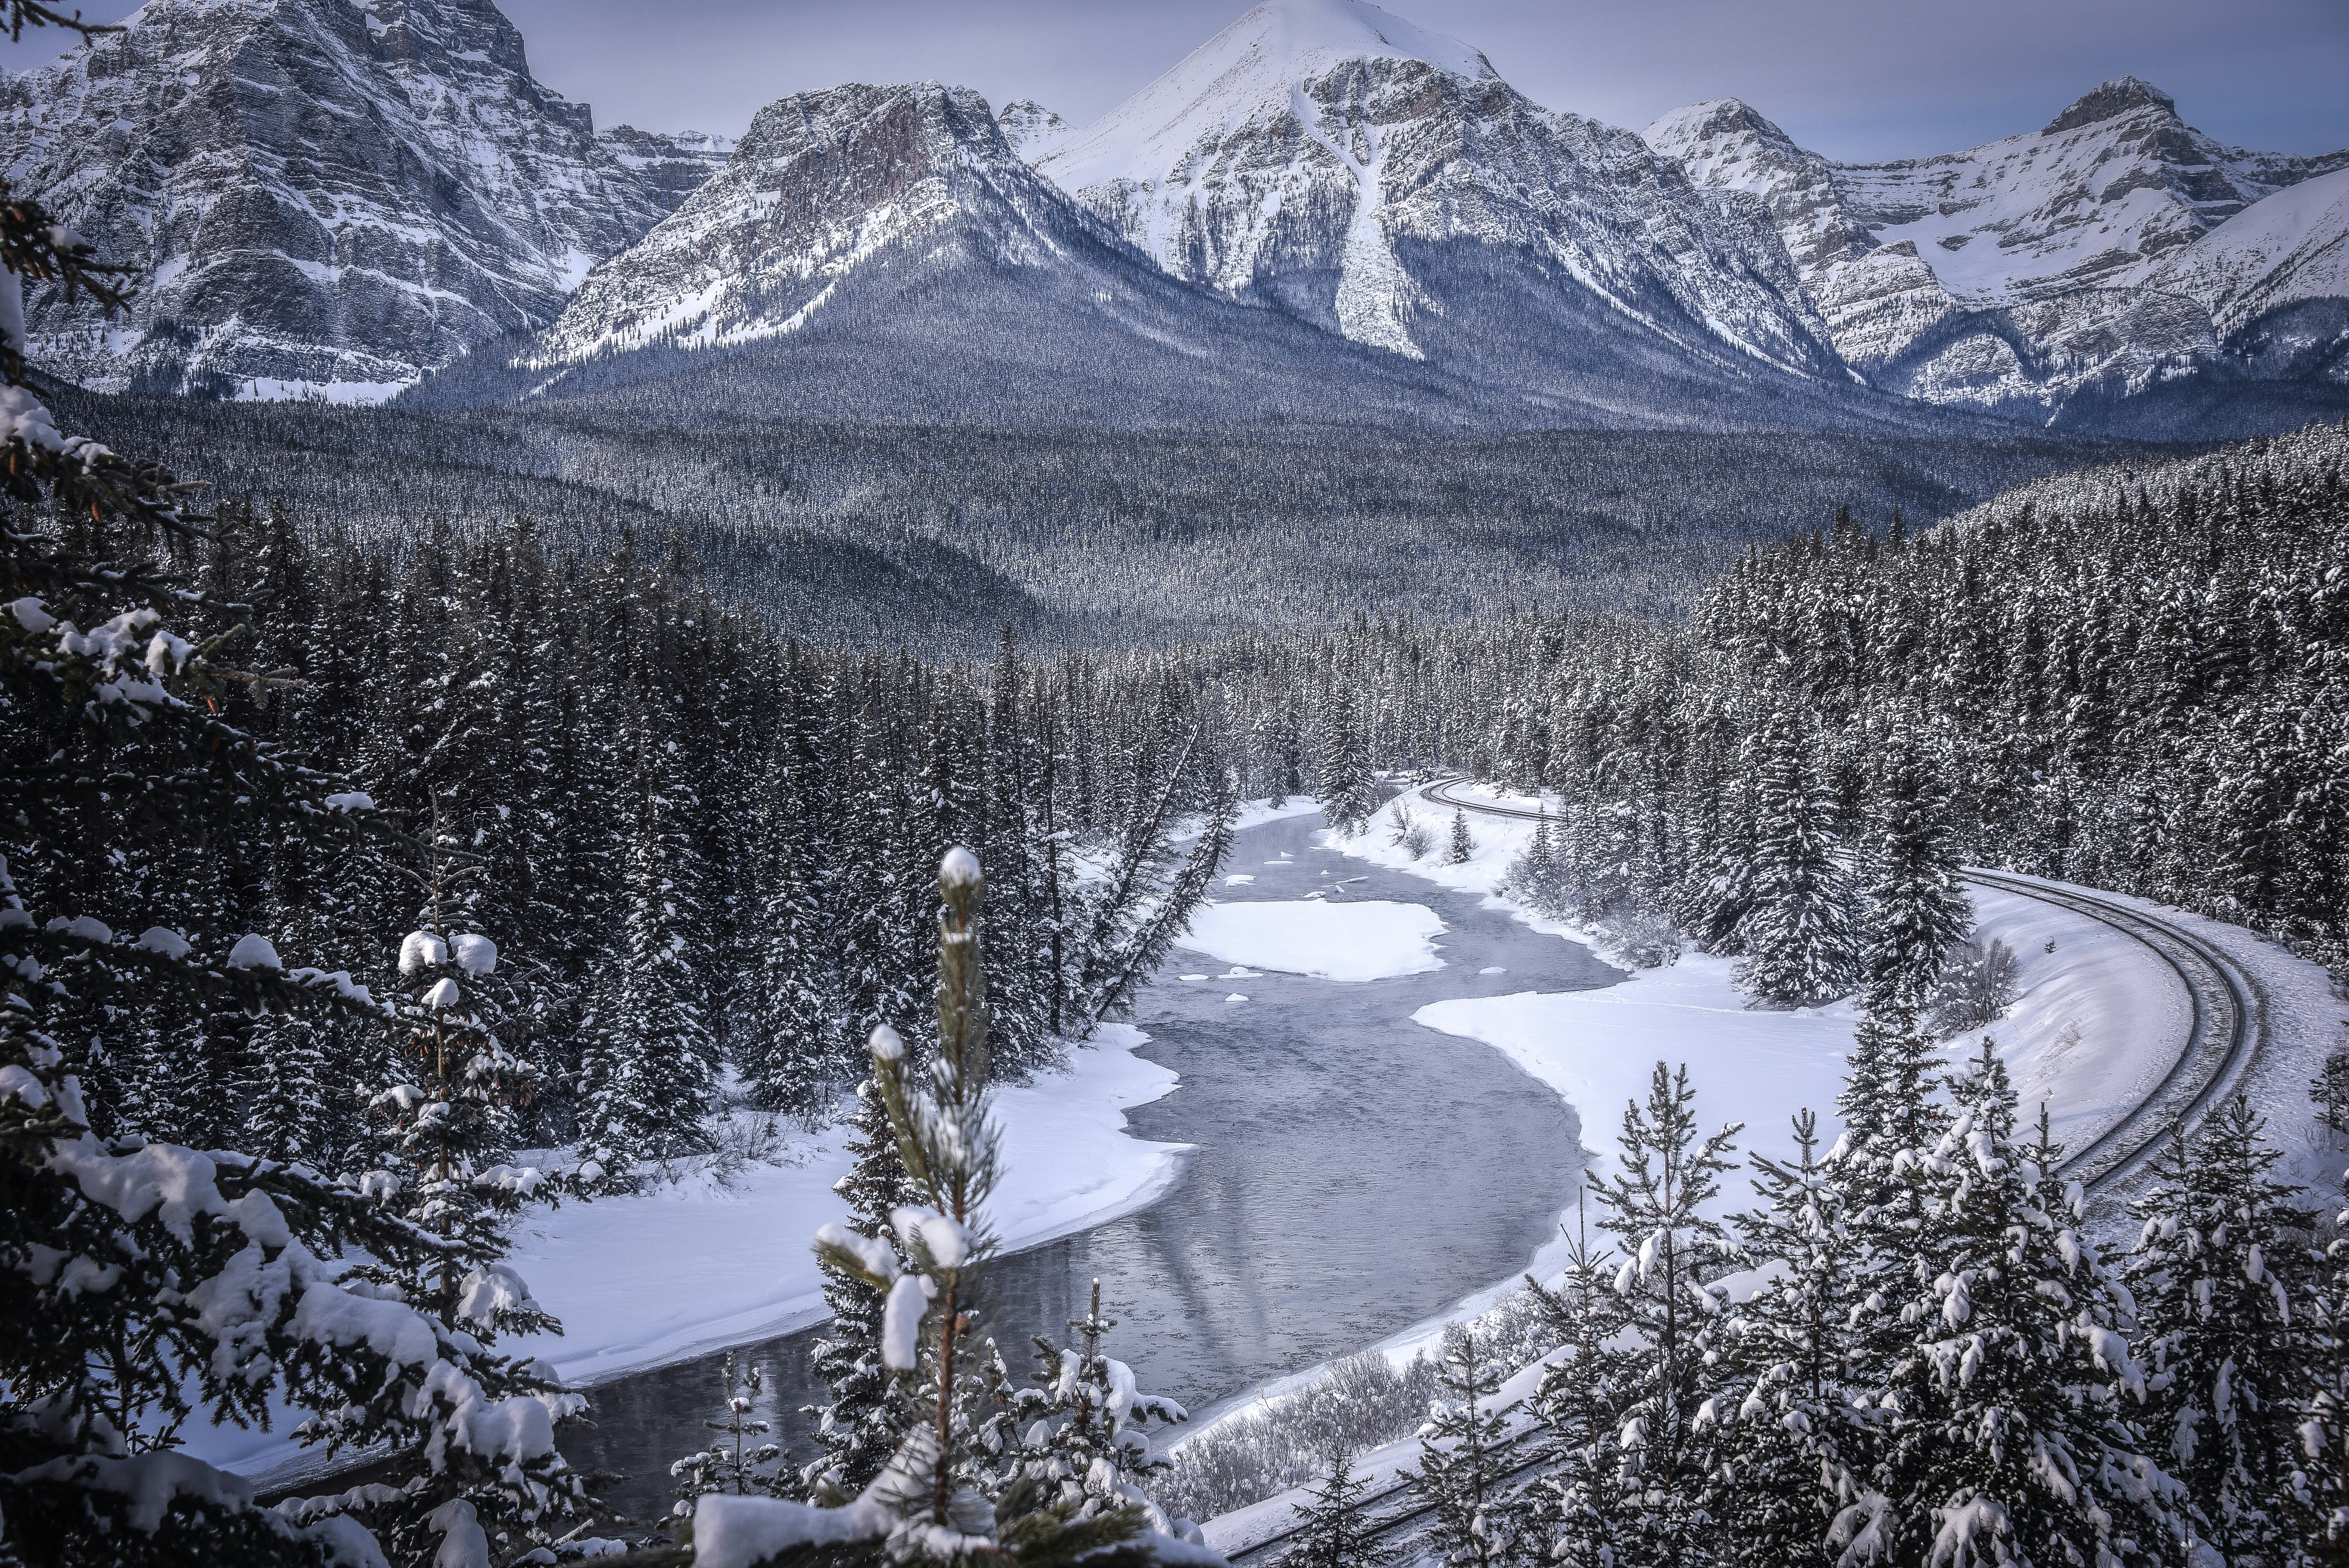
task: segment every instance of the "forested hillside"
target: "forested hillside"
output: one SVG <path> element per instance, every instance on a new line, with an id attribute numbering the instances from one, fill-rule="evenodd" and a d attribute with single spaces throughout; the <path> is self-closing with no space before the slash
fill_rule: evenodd
<path id="1" fill-rule="evenodd" d="M 500 1114 L 505 1144 L 579 1144 L 622 1186 L 637 1161 L 698 1150 L 726 1063 L 756 1104 L 807 1111 L 855 1075 L 870 1027 L 919 1014 L 933 944 L 933 867 L 957 843 L 986 854 L 1002 954 L 993 996 L 999 1066 L 1022 1074 L 1120 1006 L 1196 902 L 1221 847 L 1211 832 L 1187 865 L 1172 834 L 1219 810 L 1226 785 L 1181 686 L 1077 663 L 1037 667 L 1008 643 L 995 662 L 968 669 L 929 665 L 901 654 L 820 654 L 713 606 L 684 555 L 641 560 L 626 534 L 597 561 L 550 557 L 527 522 L 468 547 L 442 530 L 414 540 L 401 570 L 371 547 L 307 544 L 283 517 L 257 522 L 232 511 L 213 544 L 160 538 L 154 570 L 184 572 L 206 594 L 190 636 L 229 636 L 252 665 L 288 682 L 233 686 L 217 699 L 223 720 L 298 756 L 366 798 L 381 834 L 324 855 L 228 824 L 189 844 L 88 867 L 27 841 L 10 853 L 58 913 L 106 908 L 111 924 L 171 929 L 204 952 L 260 932 L 289 960 L 344 970 L 378 992 L 396 982 L 402 934 L 413 929 L 491 933 L 500 950 L 492 1028 L 531 1088 Z M 368 1102 L 396 1066 L 378 1030 L 178 1009 L 159 1001 L 78 1021 L 102 1129 L 349 1170 L 373 1159 Z"/>
<path id="2" fill-rule="evenodd" d="M 123 449 L 172 450 L 221 496 L 283 507 L 304 531 L 332 527 L 399 554 L 438 522 L 473 541 L 526 513 L 541 522 L 551 549 L 600 552 L 621 525 L 646 540 L 684 535 L 722 603 L 749 603 L 779 628 L 827 646 L 910 645 L 948 657 L 984 656 L 1006 619 L 1033 645 L 1156 646 L 1255 628 L 1325 624 L 1364 610 L 1451 620 L 1538 604 L 1678 616 L 1746 545 L 1780 539 L 1848 505 L 1865 518 L 1942 518 L 2035 477 L 2142 450 L 1979 422 L 1944 435 L 1710 435 L 1582 430 L 1485 435 L 1358 428 L 1119 433 L 770 421 L 695 415 L 662 407 L 655 387 L 630 398 L 446 415 L 326 407 L 68 397 L 67 413 Z"/>

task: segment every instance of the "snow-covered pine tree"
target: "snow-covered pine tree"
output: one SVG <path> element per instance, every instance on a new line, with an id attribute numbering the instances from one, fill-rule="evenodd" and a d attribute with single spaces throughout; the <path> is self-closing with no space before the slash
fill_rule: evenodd
<path id="1" fill-rule="evenodd" d="M 2214 1109 L 2189 1142 L 2180 1135 L 2156 1166 L 2155 1185 L 2131 1206 L 2142 1231 L 2125 1271 L 2137 1306 L 2137 1356 L 2147 1370 L 2148 1403 L 2144 1418 L 2157 1459 L 2183 1484 L 2199 1519 L 2197 1533 L 2227 1562 L 2284 1563 L 2310 1545 L 2300 1404 L 2321 1377 L 2322 1347 L 2305 1312 L 2294 1308 L 2316 1285 L 2317 1261 L 2304 1238 L 2315 1230 L 2316 1216 L 2295 1202 L 2301 1191 L 2271 1180 L 2282 1153 L 2264 1141 L 2265 1122 L 2240 1095 Z"/>
<path id="2" fill-rule="evenodd" d="M 228 662 L 242 619 L 196 641 L 181 634 L 219 605 L 184 575 L 149 558 L 141 540 L 205 537 L 169 470 L 66 434 L 24 387 L 23 284 L 88 290 L 111 309 L 121 298 L 83 242 L 31 201 L 0 193 L 0 441 L 6 456 L 0 573 L 19 593 L 0 622 L 0 705 L 16 717 L 0 740 L 0 960 L 17 980 L 0 1003 L 0 1303 L 11 1332 L 0 1340 L 0 1558 L 201 1568 L 383 1561 L 378 1542 L 342 1511 L 358 1502 L 378 1511 L 397 1562 L 487 1560 L 481 1502 L 512 1547 L 546 1541 L 583 1496 L 554 1446 L 554 1427 L 582 1406 L 539 1374 L 347 1274 L 346 1253 L 422 1272 L 445 1243 L 315 1174 L 222 1149 L 206 1154 L 157 1140 L 103 1140 L 51 1023 L 154 998 L 252 1016 L 324 1007 L 369 1021 L 376 1006 L 347 973 L 287 968 L 266 936 L 147 926 L 105 905 L 100 868 L 126 859 L 157 865 L 235 828 L 303 842 L 323 861 L 357 847 L 373 806 L 223 716 L 241 690 L 267 676 Z M 266 1420 L 274 1401 L 322 1412 L 297 1429 L 308 1441 L 388 1445 L 425 1460 L 411 1489 L 382 1487 L 264 1511 L 247 1482 L 173 1449 L 182 1423 Z M 9 0 L 5 26 L 75 25 L 43 6 Z M 88 779 L 99 770 L 123 786 L 93 792 Z"/>
<path id="3" fill-rule="evenodd" d="M 1070 1014 L 1071 1033 L 1080 1038 L 1128 1007 L 1136 989 L 1158 965 L 1209 890 L 1230 848 L 1236 805 L 1227 777 L 1220 780 L 1202 831 L 1178 866 L 1174 864 L 1174 809 L 1193 750 L 1186 744 L 1152 799 L 1125 821 L 1116 856 L 1105 878 L 1087 888 L 1080 914 L 1081 933 Z"/>
<path id="4" fill-rule="evenodd" d="M 832 1253 L 818 1253 L 832 1321 L 811 1356 L 812 1370 L 830 1387 L 833 1400 L 816 1411 L 824 1454 L 811 1464 L 803 1480 L 842 1496 L 854 1496 L 880 1473 L 919 1414 L 882 1358 L 882 1336 L 886 1293 L 873 1284 L 868 1268 L 844 1268 Z M 852 1166 L 833 1188 L 848 1203 L 847 1231 L 894 1255 L 901 1271 L 905 1264 L 891 1228 L 891 1216 L 917 1197 L 903 1164 L 878 1082 L 869 1078 L 859 1084 L 845 1147 Z"/>
<path id="5" fill-rule="evenodd" d="M 1705 1455 L 1696 1422 L 1715 1386 L 1724 1297 L 1705 1278 L 1744 1260 L 1725 1224 L 1707 1212 L 1724 1173 L 1735 1168 L 1733 1140 L 1744 1124 L 1730 1122 L 1711 1135 L 1700 1135 L 1693 1108 L 1695 1094 L 1684 1067 L 1674 1074 L 1660 1060 L 1646 1100 L 1627 1105 L 1619 1136 L 1619 1171 L 1593 1190 L 1603 1212 L 1599 1225 L 1615 1236 L 1626 1255 L 1614 1284 L 1628 1306 L 1629 1329 L 1639 1343 L 1638 1374 L 1619 1441 L 1639 1496 L 1634 1555 L 1673 1563 L 1689 1562 L 1713 1528 L 1705 1505 Z"/>
<path id="6" fill-rule="evenodd" d="M 1133 1568 L 1153 1554 L 1147 1515 L 1138 1508 L 1112 1507 L 1091 1511 L 1040 1480 L 1021 1477 L 993 1502 L 969 1483 L 987 1468 L 971 1445 L 978 1425 L 970 1418 L 1002 1378 L 1000 1357 L 973 1353 L 976 1274 L 997 1244 L 982 1210 L 1000 1174 L 998 1136 L 989 1113 L 985 970 L 976 913 L 985 887 L 977 858 L 959 845 L 943 857 L 936 883 L 942 898 L 936 991 L 937 1051 L 925 1073 L 916 1077 L 901 1036 L 877 1026 L 871 1042 L 874 1078 L 916 1199 L 891 1217 L 899 1251 L 835 1223 L 822 1228 L 814 1242 L 820 1256 L 885 1294 L 880 1340 L 884 1367 L 914 1382 L 922 1415 L 882 1472 L 853 1501 L 816 1508 L 768 1500 L 703 1498 L 695 1526 L 722 1532 L 730 1508 L 756 1505 L 760 1532 L 775 1552 L 818 1542 L 854 1548 L 885 1540 L 894 1562 L 964 1563 L 976 1553 L 1001 1554 L 1035 1568 L 1061 1568 L 1078 1559 Z"/>
<path id="7" fill-rule="evenodd" d="M 1534 1406 L 1544 1428 L 1543 1470 L 1525 1500 L 1530 1550 L 1571 1568 L 1613 1568 L 1634 1562 L 1636 1499 L 1622 1448 L 1623 1417 L 1637 1395 L 1639 1379 L 1631 1357 L 1617 1341 L 1630 1320 L 1629 1309 L 1613 1287 L 1613 1255 L 1591 1246 L 1579 1192 L 1575 1230 L 1568 1235 L 1566 1267 L 1555 1291 L 1526 1279 L 1558 1346 L 1558 1359 L 1542 1374 Z"/>
<path id="8" fill-rule="evenodd" d="M 1455 864 L 1464 863 L 1473 857 L 1475 846 L 1463 809 L 1455 808 L 1454 817 L 1450 831 L 1447 853 L 1448 862 Z"/>
<path id="9" fill-rule="evenodd" d="M 698 905 L 700 879 L 688 829 L 689 787 L 661 764 L 657 746 L 641 771 L 633 800 L 625 898 L 624 947 L 605 984 L 589 1047 L 577 1180 L 589 1191 L 626 1191 L 636 1182 L 640 1163 L 693 1153 L 708 1148 L 708 1119 L 715 1107 L 716 1075 L 709 1018 L 709 985 L 702 970 L 703 913 Z"/>
<path id="10" fill-rule="evenodd" d="M 826 913 L 823 881 L 831 860 L 829 813 L 836 809 L 825 775 L 815 677 L 793 645 L 786 648 L 780 685 L 781 707 L 759 789 L 757 862 L 752 882 L 757 917 L 753 945 L 756 973 L 737 1044 L 738 1065 L 759 1107 L 803 1112 L 816 1106 L 838 1064 L 842 1021 L 835 1016 L 835 983 L 830 973 L 833 936 Z"/>
<path id="11" fill-rule="evenodd" d="M 361 1275 L 397 1286 L 407 1300 L 425 1304 L 446 1324 L 475 1323 L 502 1331 L 538 1331 L 554 1325 L 504 1267 L 509 1219 L 543 1181 L 541 1170 L 511 1164 L 510 1108 L 529 1094 L 535 1081 L 529 1067 L 508 1051 L 492 1026 L 487 993 L 498 959 L 492 939 L 471 932 L 447 936 L 427 928 L 410 934 L 402 943 L 398 967 L 410 995 L 398 1009 L 405 1037 L 395 1080 L 373 1099 L 369 1113 L 382 1119 L 382 1163 L 359 1183 L 392 1212 L 449 1243 L 426 1276 L 406 1277 L 375 1265 L 362 1265 Z M 480 994 L 469 1004 L 467 987 Z"/>
<path id="12" fill-rule="evenodd" d="M 772 1430 L 770 1423 L 756 1414 L 757 1400 L 764 1389 L 764 1375 L 747 1357 L 738 1375 L 735 1351 L 729 1350 L 722 1360 L 721 1374 L 725 1419 L 704 1421 L 705 1429 L 719 1435 L 706 1447 L 671 1463 L 670 1473 L 678 1483 L 678 1498 L 672 1508 L 673 1518 L 689 1519 L 700 1496 L 709 1495 L 791 1497 L 797 1489 L 788 1470 L 768 1468 L 783 1465 L 787 1456 L 779 1444 L 754 1441 Z"/>
<path id="13" fill-rule="evenodd" d="M 1400 1550 L 1384 1541 L 1364 1507 L 1368 1483 L 1356 1468 L 1355 1455 L 1341 1447 L 1330 1452 L 1323 1476 L 1313 1490 L 1310 1500 L 1299 1507 L 1294 1542 L 1279 1561 L 1279 1568 L 1395 1568 L 1402 1559 Z"/>
<path id="14" fill-rule="evenodd" d="M 1958 883 L 1959 856 L 1949 821 L 1950 801 L 1915 735 L 1912 718 L 1904 714 L 1893 726 L 1878 757 L 1865 851 L 1871 874 L 1861 960 L 1869 1013 L 1896 1026 L 1920 1015 L 1950 945 L 1964 938 L 1973 924 L 1971 906 Z"/>
<path id="15" fill-rule="evenodd" d="M 1422 1457 L 1410 1480 L 1416 1493 L 1433 1509 L 1435 1542 L 1448 1568 L 1500 1568 L 1524 1561 L 1529 1553 L 1523 1501 L 1504 1484 L 1511 1464 L 1506 1453 L 1512 1422 L 1495 1406 L 1502 1380 L 1501 1369 L 1481 1355 L 1472 1329 L 1464 1328 L 1445 1335 L 1435 1367 L 1439 1392 L 1427 1422 L 1418 1432 Z"/>
<path id="16" fill-rule="evenodd" d="M 1841 1525 L 1860 1524 L 1893 1563 L 1930 1561 L 1960 1568 L 2010 1564 L 2121 1563 L 2163 1558 L 2183 1536 L 2180 1488 L 2151 1454 L 2137 1417 L 2148 1389 L 2126 1338 L 2129 1301 L 2115 1273 L 2076 1230 L 2085 1196 L 2055 1173 L 2063 1150 L 2052 1140 L 2044 1114 L 2030 1144 L 2016 1140 L 2016 1098 L 2002 1062 L 1989 1044 L 1952 1093 L 1960 1113 L 1948 1132 L 1920 1161 L 1930 1197 L 1910 1244 L 1914 1271 L 1899 1309 L 1909 1347 L 1889 1368 L 1889 1386 L 1860 1390 L 1882 1415 L 1874 1498 L 1866 1499 Z"/>
<path id="17" fill-rule="evenodd" d="M 995 1462 L 988 1489 L 1001 1509 L 1009 1499 L 1019 1511 L 1047 1504 L 1064 1511 L 1070 1523 L 1087 1523 L 1107 1513 L 1141 1513 L 1155 1532 L 1196 1538 L 1195 1525 L 1167 1519 L 1142 1489 L 1145 1478 L 1169 1462 L 1154 1452 L 1148 1424 L 1154 1418 L 1167 1428 L 1188 1419 L 1180 1403 L 1139 1390 L 1132 1367 L 1102 1354 L 1101 1342 L 1116 1323 L 1102 1314 L 1100 1280 L 1094 1279 L 1085 1317 L 1069 1321 L 1077 1343 L 1065 1348 L 1043 1335 L 1033 1337 L 1038 1365 L 1032 1386 L 1011 1394 L 1007 1412 L 1012 1438 Z"/>
<path id="18" fill-rule="evenodd" d="M 1807 1109 L 1794 1119 L 1795 1160 L 1785 1162 L 1754 1154 L 1754 1186 L 1764 1206 L 1742 1217 L 1739 1234 L 1764 1280 L 1747 1300 L 1732 1309 L 1725 1355 L 1743 1396 L 1731 1389 L 1714 1407 L 1714 1480 L 1722 1513 L 1731 1522 L 1719 1554 L 1723 1561 L 1763 1568 L 1832 1568 L 1841 1554 L 1826 1546 L 1831 1526 L 1865 1491 L 1870 1459 L 1866 1416 L 1853 1407 L 1849 1379 L 1858 1357 L 1856 1291 L 1864 1289 L 1864 1249 L 1843 1213 L 1843 1195 L 1821 1163 L 1816 1119 Z"/>
<path id="19" fill-rule="evenodd" d="M 1746 956 L 1741 974 L 1744 985 L 1757 996 L 1779 1003 L 1813 1004 L 1844 995 L 1860 974 L 1855 897 L 1837 828 L 1837 808 L 1827 780 L 1812 758 L 1816 741 L 1792 709 L 1779 708 L 1764 727 L 1756 787 L 1751 907 L 1739 926 L 1738 936 Z"/>
<path id="20" fill-rule="evenodd" d="M 1357 719 L 1353 693 L 1340 676 L 1330 687 L 1317 715 L 1317 750 L 1319 760 L 1316 792 L 1328 824 L 1343 837 L 1360 833 L 1376 805 L 1376 782 L 1372 764 Z"/>

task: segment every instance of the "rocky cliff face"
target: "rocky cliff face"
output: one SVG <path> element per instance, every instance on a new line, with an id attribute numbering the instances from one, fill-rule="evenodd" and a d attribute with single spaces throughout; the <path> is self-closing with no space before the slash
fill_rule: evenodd
<path id="1" fill-rule="evenodd" d="M 1172 274 L 1237 301 L 1273 307 L 1391 353 L 1485 371 L 1506 358 L 1521 372 L 1544 327 L 1594 323 L 1662 352 L 1753 360 L 1801 375 L 1837 377 L 1844 373 L 1758 201 L 1695 191 L 1680 169 L 1630 132 L 1537 108 L 1510 88 L 1477 51 L 1354 0 L 1275 0 L 1260 5 L 1115 111 L 1043 152 L 1037 166 Z"/>
<path id="2" fill-rule="evenodd" d="M 983 99 L 968 89 L 918 86 L 852 86 L 783 98 L 759 112 L 725 168 L 617 263 L 589 277 L 533 352 L 548 363 L 653 346 L 684 348 L 727 346 L 797 332 L 859 274 L 919 258 L 933 266 L 972 262 L 991 269 L 1051 266 L 1071 247 L 1099 247 L 1100 237 L 1010 150 Z"/>
<path id="3" fill-rule="evenodd" d="M 1803 149 L 1747 105 L 1726 99 L 1680 109 L 1651 125 L 1645 137 L 1703 187 L 1745 192 L 1764 201 L 1843 357 L 1880 388 L 1926 399 L 2039 419 L 2062 418 L 2075 398 L 2105 407 L 2186 377 L 2243 371 L 2232 343 L 2248 321 L 2212 311 L 2218 255 L 2240 256 L 2236 246 L 2200 247 L 2282 191 L 2349 164 L 2349 152 L 2304 160 L 2225 147 L 2184 124 L 2168 96 L 2136 78 L 2120 78 L 2080 98 L 2038 132 L 1940 157 L 1878 164 L 1836 164 Z M 2302 272 L 2313 255 L 2305 243 L 2287 248 L 2289 271 Z M 2271 294 L 2329 287 L 2313 272 Z"/>
<path id="4" fill-rule="evenodd" d="M 710 147 L 629 132 L 598 139 L 589 114 L 531 77 L 521 36 L 490 0 L 150 0 L 122 32 L 0 86 L 0 156 L 13 188 L 37 194 L 109 256 L 130 263 L 139 300 L 127 323 L 49 296 L 30 303 L 42 362 L 90 387 L 237 396 L 382 397 L 488 335 L 548 322 L 593 264 L 630 244 L 679 201 L 713 157 Z"/>

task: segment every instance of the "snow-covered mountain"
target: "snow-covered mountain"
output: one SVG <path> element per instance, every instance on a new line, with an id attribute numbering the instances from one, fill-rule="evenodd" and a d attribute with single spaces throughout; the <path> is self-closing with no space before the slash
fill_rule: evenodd
<path id="1" fill-rule="evenodd" d="M 1199 418 L 1346 418 L 1403 409 L 1421 417 L 1458 404 L 1467 390 L 1412 363 L 1363 349 L 1275 314 L 1240 308 L 1166 276 L 1017 157 L 983 98 L 966 88 L 853 85 L 784 98 L 759 112 L 725 168 L 635 246 L 589 274 L 554 324 L 512 347 L 481 351 L 429 380 L 410 399 L 425 407 L 605 394 L 657 397 L 665 413 L 920 419 L 942 423 L 1167 424 Z"/>
<path id="2" fill-rule="evenodd" d="M 521 36 L 490 0 L 149 0 L 120 32 L 0 85 L 0 160 L 12 188 L 39 196 L 111 258 L 130 263 L 139 300 L 128 322 L 40 295 L 32 302 L 36 353 L 43 363 L 93 387 L 267 396 L 305 390 L 347 397 L 379 397 L 487 336 L 548 322 L 591 265 L 631 243 L 686 195 L 726 150 L 708 138 L 662 138 L 625 129 L 599 139 L 589 114 L 531 77 Z"/>
<path id="3" fill-rule="evenodd" d="M 1421 270 L 1454 291 L 1413 322 L 1432 346 L 1408 353 L 1338 330 L 1303 310 L 1268 309 L 1174 275 L 1019 156 L 986 102 L 970 89 L 925 84 L 846 87 L 788 97 L 760 111 L 726 167 L 636 246 L 594 271 L 554 325 L 514 346 L 481 350 L 411 395 L 419 406 L 600 397 L 657 406 L 663 417 L 866 418 L 1030 428 L 1399 422 L 1451 427 L 1811 428 L 1916 422 L 1913 415 L 1850 384 L 1822 346 L 1831 376 L 1809 376 L 1709 341 L 1682 321 L 1656 325 L 1588 286 L 1508 315 L 1491 303 L 1526 280 L 1497 264 L 1457 285 L 1465 266 Z M 1502 320 L 1535 336 L 1512 376 L 1488 338 Z M 1761 226 L 1755 265 L 1774 255 L 1790 294 L 1800 294 L 1775 236 Z"/>
<path id="4" fill-rule="evenodd" d="M 1237 301 L 1278 309 L 1366 345 L 1528 390 L 1628 395 L 1641 371 L 1672 360 L 1754 361 L 1801 376 L 1838 378 L 1846 375 L 1759 202 L 1695 190 L 1678 168 L 1630 132 L 1537 107 L 1509 87 L 1477 50 L 1356 0 L 1266 0 L 1106 117 L 1036 154 L 1036 166 L 1170 273 Z"/>
<path id="5" fill-rule="evenodd" d="M 2241 335 L 2254 329 L 2253 298 L 2282 303 L 2338 293 L 2338 270 L 2323 271 L 2327 222 L 2338 247 L 2340 213 L 2323 202 L 2290 219 L 2254 216 L 2279 192 L 2349 165 L 2349 151 L 2309 160 L 2229 149 L 2185 125 L 2167 94 L 2131 77 L 2101 85 L 2037 131 L 1945 156 L 1878 164 L 1837 164 L 1804 149 L 1753 108 L 1733 98 L 1698 104 L 1661 118 L 1644 134 L 1701 185 L 1761 198 L 1845 359 L 1878 387 L 1931 401 L 2037 418 L 2065 418 L 2075 402 L 2100 409 L 2192 377 L 2240 379 L 2247 374 Z M 2258 291 L 2230 293 L 2225 268 L 2257 253 L 2274 255 Z M 2269 363 L 2266 373 L 2308 378 L 2314 363 L 2304 353 Z M 2271 238 L 2242 246 L 2219 239 L 2240 223 Z M 2298 237 L 2279 251 L 2272 237 L 2288 230 Z"/>
<path id="6" fill-rule="evenodd" d="M 1032 99 L 1019 99 L 1004 106 L 995 116 L 1008 145 L 1021 158 L 1031 162 L 1050 152 L 1071 134 L 1073 129 L 1063 118 Z"/>

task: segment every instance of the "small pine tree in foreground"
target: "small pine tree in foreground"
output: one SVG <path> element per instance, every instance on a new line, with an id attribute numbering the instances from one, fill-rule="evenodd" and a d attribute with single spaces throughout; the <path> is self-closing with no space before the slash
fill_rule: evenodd
<path id="1" fill-rule="evenodd" d="M 1394 1568 L 1401 1559 L 1400 1553 L 1382 1540 L 1364 1507 L 1368 1482 L 1356 1469 L 1354 1456 L 1343 1448 L 1331 1452 L 1325 1473 L 1298 1513 L 1296 1542 L 1280 1560 L 1280 1568 Z"/>

